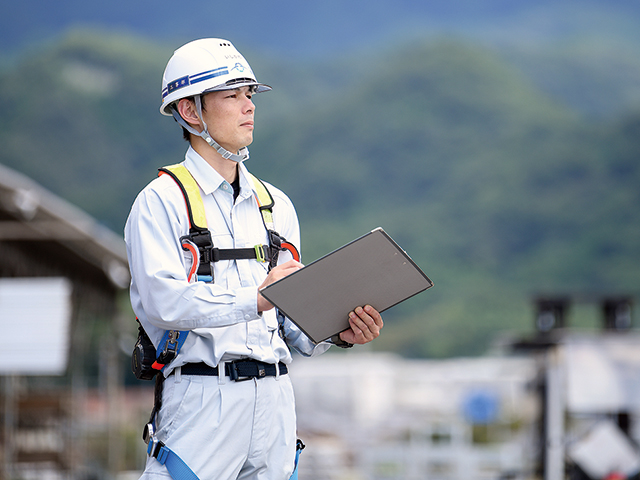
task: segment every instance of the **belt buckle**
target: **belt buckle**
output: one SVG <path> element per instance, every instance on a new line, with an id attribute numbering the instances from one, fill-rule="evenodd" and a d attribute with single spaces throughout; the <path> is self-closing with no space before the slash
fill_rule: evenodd
<path id="1" fill-rule="evenodd" d="M 146 445 L 147 444 L 148 445 L 150 441 L 154 438 L 155 438 L 155 433 L 153 423 L 149 423 L 147 424 L 146 424 L 143 430 L 143 435 L 142 437 Z"/>
<path id="2" fill-rule="evenodd" d="M 158 454 L 160 450 L 164 445 L 156 436 L 154 427 L 152 423 L 145 424 L 145 427 L 143 433 L 143 439 L 147 445 L 147 454 L 152 457 L 158 458 Z"/>
<path id="3" fill-rule="evenodd" d="M 228 363 L 229 367 L 229 376 L 232 381 L 238 382 L 250 380 L 254 376 L 242 376 L 239 374 L 236 361 Z"/>
<path id="4" fill-rule="evenodd" d="M 262 245 L 255 245 L 254 248 L 256 255 L 256 260 L 261 263 L 265 263 L 267 261 L 267 257 L 264 246 Z"/>

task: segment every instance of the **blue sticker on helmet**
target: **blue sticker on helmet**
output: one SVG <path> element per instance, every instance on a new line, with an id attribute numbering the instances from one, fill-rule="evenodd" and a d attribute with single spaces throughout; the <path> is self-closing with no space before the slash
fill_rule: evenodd
<path id="1" fill-rule="evenodd" d="M 181 77 L 167 84 L 166 88 L 163 92 L 163 98 L 169 94 L 177 90 L 190 85 L 223 75 L 230 73 L 227 66 L 207 71 L 194 75 Z"/>

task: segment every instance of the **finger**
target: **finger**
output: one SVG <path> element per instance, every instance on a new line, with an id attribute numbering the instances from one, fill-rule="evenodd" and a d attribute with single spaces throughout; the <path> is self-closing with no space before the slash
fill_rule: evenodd
<path id="1" fill-rule="evenodd" d="M 358 308 L 354 311 L 358 316 L 353 318 L 354 322 L 360 329 L 365 337 L 370 341 L 378 337 L 380 333 L 380 329 L 382 328 L 382 319 L 380 315 L 376 310 L 369 306 L 362 309 Z"/>
<path id="2" fill-rule="evenodd" d="M 370 305 L 365 305 L 364 309 L 367 313 L 374 321 L 376 325 L 380 328 L 382 328 L 384 324 L 383 322 L 382 315 L 375 309 Z"/>
<path id="3" fill-rule="evenodd" d="M 358 307 L 355 312 L 351 312 L 349 318 L 351 328 L 359 342 L 356 343 L 365 343 L 372 340 L 378 336 L 378 328 L 371 317 L 367 314 L 359 307 Z"/>
<path id="4" fill-rule="evenodd" d="M 365 324 L 367 328 L 373 332 L 377 332 L 381 327 L 382 320 L 380 314 L 374 309 L 369 304 L 363 308 L 359 307 L 354 310 L 360 320 Z"/>
<path id="5" fill-rule="evenodd" d="M 287 275 L 288 275 L 302 268 L 303 266 L 302 264 L 293 260 L 291 261 L 281 265 L 281 271 Z"/>
<path id="6" fill-rule="evenodd" d="M 300 263 L 295 261 L 296 260 L 291 260 L 272 269 L 270 273 L 269 273 L 273 278 L 278 280 L 287 276 L 302 268 L 304 266 Z"/>
<path id="7" fill-rule="evenodd" d="M 294 268 L 299 269 L 305 266 L 301 263 L 295 260 L 290 260 L 280 265 L 281 267 Z"/>

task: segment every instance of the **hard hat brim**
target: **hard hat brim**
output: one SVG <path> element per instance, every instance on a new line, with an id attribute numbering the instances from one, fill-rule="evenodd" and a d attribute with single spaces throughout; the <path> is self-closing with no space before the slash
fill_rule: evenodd
<path id="1" fill-rule="evenodd" d="M 248 79 L 240 79 L 233 81 L 220 85 L 206 89 L 202 93 L 207 93 L 217 91 L 231 90 L 247 86 L 252 87 L 256 87 L 255 93 L 260 93 L 272 90 L 272 87 L 268 85 L 256 82 L 255 80 L 247 78 Z"/>
<path id="2" fill-rule="evenodd" d="M 216 91 L 232 90 L 246 86 L 255 87 L 255 93 L 263 93 L 272 90 L 272 87 L 266 84 L 256 82 L 255 80 L 248 78 L 241 81 L 230 82 L 206 89 L 203 91 L 196 94 L 197 95 L 204 95 L 204 94 Z M 173 100 L 169 103 L 163 103 L 160 108 L 161 113 L 166 116 L 172 116 L 171 106 L 183 98 L 188 98 L 190 95 Z"/>

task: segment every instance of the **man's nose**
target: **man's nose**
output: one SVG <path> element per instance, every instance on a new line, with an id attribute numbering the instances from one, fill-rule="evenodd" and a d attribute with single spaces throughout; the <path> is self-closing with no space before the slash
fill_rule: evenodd
<path id="1" fill-rule="evenodd" d="M 252 100 L 251 97 L 245 96 L 245 111 L 251 111 L 255 110 L 255 105 Z"/>

